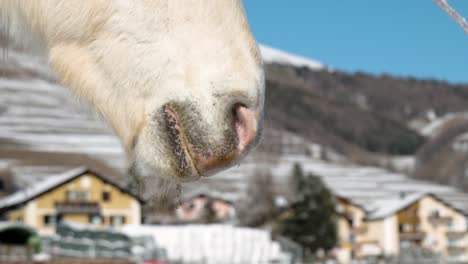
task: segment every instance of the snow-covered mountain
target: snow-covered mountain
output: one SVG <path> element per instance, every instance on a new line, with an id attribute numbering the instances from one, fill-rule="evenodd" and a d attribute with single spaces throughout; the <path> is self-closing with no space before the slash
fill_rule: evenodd
<path id="1" fill-rule="evenodd" d="M 397 200 L 405 196 L 424 193 L 431 193 L 458 209 L 468 213 L 468 195 L 456 188 L 428 181 L 412 179 L 404 174 L 392 172 L 379 167 L 338 164 L 334 164 L 324 160 L 314 159 L 304 155 L 284 155 L 274 160 L 251 160 L 229 170 L 223 172 L 213 177 L 189 184 L 185 187 L 187 195 L 191 193 L 204 192 L 228 200 L 237 201 L 244 195 L 250 178 L 263 169 L 269 170 L 273 177 L 277 191 L 284 194 L 288 181 L 293 169 L 294 164 L 300 164 L 305 172 L 320 176 L 336 195 L 350 199 L 370 211 L 374 210 L 377 203 L 389 200 Z"/>
<path id="2" fill-rule="evenodd" d="M 0 158 L 4 167 L 7 163 L 21 179 L 31 179 L 31 173 L 35 173 L 41 176 L 62 170 L 67 166 L 59 166 L 55 163 L 70 163 L 74 154 L 85 155 L 105 163 L 109 166 L 124 172 L 126 168 L 125 156 L 119 141 L 108 126 L 91 110 L 82 104 L 65 89 L 56 83 L 54 75 L 47 66 L 43 59 L 34 57 L 15 50 L 9 50 L 7 60 L 0 60 Z M 320 69 L 324 67 L 321 63 L 265 46 L 261 46 L 261 51 L 266 63 L 278 63 L 309 67 L 313 69 Z M 41 152 L 62 154 L 63 159 L 56 160 L 53 165 L 44 167 L 44 162 L 36 162 L 38 156 L 43 156 Z M 25 156 L 24 152 L 28 152 L 28 161 L 19 161 Z"/>
<path id="3" fill-rule="evenodd" d="M 15 175 L 18 186 L 24 186 L 35 180 L 39 180 L 53 173 L 60 172 L 78 165 L 85 160 L 99 160 L 106 164 L 119 170 L 124 171 L 126 167 L 125 157 L 119 141 L 112 132 L 98 116 L 78 102 L 76 98 L 66 89 L 57 84 L 53 75 L 43 60 L 10 50 L 8 54 L 8 60 L 0 60 L 0 170 L 8 170 Z"/>
<path id="4" fill-rule="evenodd" d="M 293 54 L 264 45 L 260 45 L 261 54 L 263 59 L 265 63 L 276 63 L 289 65 L 299 67 L 307 67 L 313 70 L 322 70 L 327 68 L 325 65 L 318 61 Z"/>
<path id="5" fill-rule="evenodd" d="M 385 190 L 383 194 L 394 197 L 401 186 L 412 186 L 414 192 L 421 192 L 420 185 L 431 191 L 455 195 L 454 200 L 463 200 L 457 190 L 420 181 L 414 181 L 401 174 L 395 175 L 381 169 L 356 166 L 348 163 L 382 164 L 380 158 L 401 147 L 406 151 L 409 146 L 417 148 L 420 138 L 417 133 L 407 128 L 406 123 L 431 109 L 443 114 L 462 110 L 466 102 L 462 92 L 464 87 L 441 88 L 446 86 L 441 82 L 422 81 L 335 72 L 330 72 L 328 67 L 317 61 L 262 45 L 261 51 L 267 69 L 267 105 L 266 130 L 273 133 L 266 133 L 259 149 L 241 165 L 211 178 L 186 186 L 187 192 L 201 188 L 235 199 L 245 190 L 247 180 L 259 167 L 271 169 L 282 185 L 294 161 L 304 163 L 308 171 L 319 173 L 327 177 L 326 181 L 338 191 L 351 195 L 367 192 L 376 186 Z M 56 172 L 62 172 L 90 161 L 82 156 L 88 156 L 122 172 L 126 170 L 125 156 L 118 139 L 97 115 L 81 104 L 64 88 L 58 85 L 44 62 L 11 50 L 8 61 L 0 61 L 0 178 L 3 167 L 11 171 L 22 187 Z M 366 186 L 375 186 L 368 189 L 351 188 L 354 181 L 366 182 Z M 356 197 L 364 202 L 367 197 Z M 438 101 L 431 100 L 437 94 Z M 337 171 L 333 176 L 329 171 Z M 431 91 L 427 95 L 422 91 Z"/>
<path id="6" fill-rule="evenodd" d="M 17 50 L 8 50 L 8 59 L 1 58 L 0 63 L 0 168 L 8 168 L 16 177 L 17 184 L 23 186 L 47 176 L 73 167 L 88 157 L 125 173 L 127 166 L 124 153 L 119 141 L 108 126 L 91 110 L 79 102 L 64 88 L 57 84 L 54 76 L 43 59 L 34 57 Z M 318 69 L 322 67 L 320 63 L 264 46 L 262 46 L 262 52 L 267 63 L 289 63 Z"/>

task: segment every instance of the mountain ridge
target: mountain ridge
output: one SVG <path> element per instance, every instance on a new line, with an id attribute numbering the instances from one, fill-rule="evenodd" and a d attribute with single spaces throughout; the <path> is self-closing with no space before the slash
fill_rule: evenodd
<path id="1" fill-rule="evenodd" d="M 429 139 L 417 129 L 430 123 L 429 112 L 436 116 L 443 116 L 451 113 L 468 111 L 468 86 L 451 84 L 429 80 L 405 79 L 389 76 L 378 76 L 361 73 L 351 74 L 331 69 L 316 61 L 261 45 L 266 62 L 266 128 L 267 132 L 253 157 L 268 156 L 282 156 L 285 149 L 273 134 L 295 135 L 304 142 L 295 143 L 293 150 L 297 154 L 310 154 L 309 145 L 321 146 L 317 157 L 332 162 L 346 162 L 364 165 L 388 166 L 395 155 L 415 155 Z M 32 170 L 43 165 L 34 163 L 35 154 L 25 162 L 20 161 L 18 155 L 14 156 L 7 153 L 21 153 L 30 151 L 36 153 L 66 153 L 68 157 L 78 154 L 90 156 L 109 166 L 125 172 L 126 164 L 123 150 L 113 132 L 95 115 L 78 103 L 68 91 L 56 83 L 54 77 L 45 66 L 18 50 L 12 50 L 10 62 L 0 61 L 0 148 L 3 152 L 1 158 L 22 178 L 27 178 Z M 76 166 L 75 162 L 66 159 L 60 160 L 56 155 L 50 167 Z M 40 89 L 41 93 L 30 91 Z M 80 134 L 80 140 L 75 139 Z"/>

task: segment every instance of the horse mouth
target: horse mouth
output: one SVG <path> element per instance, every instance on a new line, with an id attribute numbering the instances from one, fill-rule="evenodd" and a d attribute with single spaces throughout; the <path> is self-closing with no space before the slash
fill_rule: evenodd
<path id="1" fill-rule="evenodd" d="M 220 142 L 213 142 L 209 140 L 209 124 L 205 124 L 201 115 L 194 106 L 189 103 L 177 103 L 174 102 L 163 105 L 162 112 L 167 140 L 168 152 L 173 152 L 171 165 L 172 169 L 180 179 L 186 181 L 195 180 L 201 177 L 212 175 L 232 165 L 236 162 L 246 153 L 245 148 L 240 148 L 239 138 L 234 119 L 225 121 L 231 124 L 227 129 L 221 131 L 222 135 Z"/>
<path id="2" fill-rule="evenodd" d="M 175 164 L 173 164 L 173 168 L 176 172 L 177 176 L 181 178 L 198 178 L 202 176 L 196 167 L 190 151 L 191 149 L 187 138 L 178 116 L 171 104 L 165 104 L 163 107 L 163 116 L 168 139 L 170 147 L 172 150 Z"/>

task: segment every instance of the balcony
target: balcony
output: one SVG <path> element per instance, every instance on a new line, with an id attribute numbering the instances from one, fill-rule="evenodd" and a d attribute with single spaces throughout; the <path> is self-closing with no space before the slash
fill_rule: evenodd
<path id="1" fill-rule="evenodd" d="M 467 253 L 467 247 L 459 245 L 451 245 L 449 244 L 447 249 L 449 254 L 453 255 L 464 254 L 466 251 Z"/>
<path id="2" fill-rule="evenodd" d="M 362 259 L 362 260 L 366 259 L 371 256 L 377 256 L 382 254 L 382 249 L 379 245 L 379 242 L 374 240 L 368 240 L 366 241 L 362 241 L 358 242 L 353 245 L 353 250 L 355 251 L 357 260 L 358 259 Z"/>
<path id="3" fill-rule="evenodd" d="M 351 230 L 352 233 L 356 235 L 361 235 L 366 233 L 368 229 L 366 225 L 361 225 L 357 227 L 353 227 Z"/>
<path id="4" fill-rule="evenodd" d="M 429 218 L 429 222 L 434 225 L 437 224 L 441 224 L 446 225 L 451 223 L 452 221 L 452 217 L 448 216 L 430 216 Z"/>
<path id="5" fill-rule="evenodd" d="M 85 202 L 82 201 L 78 202 L 59 202 L 55 203 L 55 207 L 57 211 L 57 214 L 99 214 L 100 212 L 100 207 L 98 203 L 94 202 Z"/>
<path id="6" fill-rule="evenodd" d="M 446 232 L 447 237 L 453 239 L 459 239 L 464 238 L 467 234 L 467 232 L 466 231 L 458 230 L 450 230 Z"/>
<path id="7" fill-rule="evenodd" d="M 413 241 L 418 240 L 422 240 L 425 238 L 426 234 L 423 232 L 418 231 L 414 231 L 412 232 L 402 232 L 399 234 L 400 238 L 400 240 L 408 240 Z"/>

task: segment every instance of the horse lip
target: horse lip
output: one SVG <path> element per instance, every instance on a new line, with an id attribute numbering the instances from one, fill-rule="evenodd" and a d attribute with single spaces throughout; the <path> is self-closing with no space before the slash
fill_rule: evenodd
<path id="1" fill-rule="evenodd" d="M 206 152 L 198 151 L 196 147 L 190 141 L 183 123 L 180 120 L 180 116 L 176 109 L 178 108 L 168 103 L 163 106 L 163 114 L 165 121 L 169 141 L 172 145 L 175 160 L 180 164 L 173 170 L 179 172 L 178 177 L 187 180 L 197 179 L 201 177 L 207 177 L 235 164 L 239 159 L 247 153 L 251 145 L 240 147 L 239 142 L 239 135 L 236 126 L 236 122 L 234 119 L 231 125 L 232 131 L 235 131 L 235 143 L 231 146 L 227 145 L 219 146 L 211 146 L 211 149 Z M 219 150 L 228 150 L 220 155 Z M 222 144 L 230 144 L 226 142 Z"/>
<path id="2" fill-rule="evenodd" d="M 176 148 L 180 148 L 181 153 L 177 153 L 177 150 L 174 151 L 174 155 L 176 159 L 183 159 L 187 160 L 190 164 L 192 175 L 188 175 L 184 174 L 179 176 L 182 178 L 193 176 L 198 178 L 202 176 L 197 168 L 194 160 L 192 156 L 191 149 L 187 140 L 183 127 L 181 127 L 178 116 L 176 112 L 169 104 L 163 106 L 164 119 L 169 130 L 173 130 L 174 132 L 169 138 Z"/>

